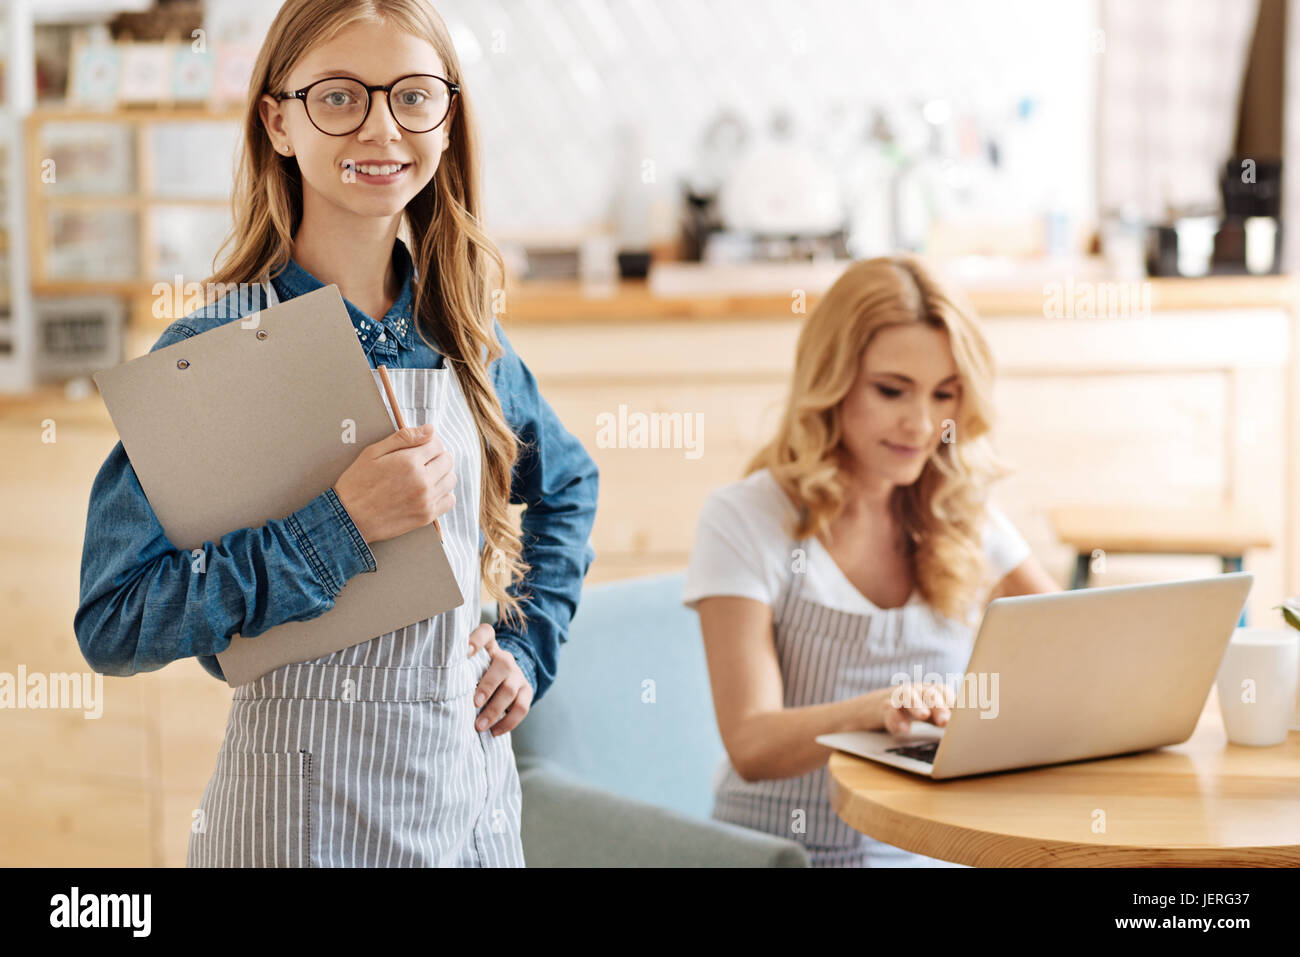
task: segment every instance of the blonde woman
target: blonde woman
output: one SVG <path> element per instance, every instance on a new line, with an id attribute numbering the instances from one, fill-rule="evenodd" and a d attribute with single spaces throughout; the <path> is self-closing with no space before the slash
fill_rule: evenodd
<path id="1" fill-rule="evenodd" d="M 83 653 L 97 671 L 120 675 L 155 669 L 192 655 L 216 678 L 224 677 L 215 657 L 235 635 L 256 636 L 283 622 L 309 620 L 327 612 L 349 578 L 377 569 L 369 546 L 440 519 L 446 550 L 466 603 L 455 610 L 305 663 L 286 666 L 235 690 L 224 742 L 190 831 L 190 866 L 522 866 L 520 790 L 509 735 L 555 677 L 557 656 L 594 554 L 588 542 L 597 496 L 597 470 L 579 442 L 562 427 L 491 313 L 490 294 L 501 282 L 501 258 L 481 230 L 474 120 L 447 27 L 423 0 L 288 0 L 276 16 L 256 62 L 247 105 L 232 237 L 212 284 L 259 284 L 255 303 L 234 292 L 169 326 L 155 350 L 267 306 L 336 282 L 370 366 L 388 365 L 407 428 L 362 451 L 332 487 L 291 515 L 205 543 L 202 575 L 193 573 L 194 557 L 167 542 L 119 442 L 92 486 L 76 631 Z M 498 629 L 478 624 L 483 583 L 501 609 Z M 507 510 L 525 503 L 522 543 Z"/>
<path id="2" fill-rule="evenodd" d="M 807 847 L 814 866 L 943 866 L 940 862 L 867 838 L 839 820 L 828 800 L 826 764 L 831 751 L 813 740 L 820 733 L 883 729 L 904 734 L 914 719 L 945 725 L 956 700 L 941 684 L 919 685 L 894 676 L 961 673 L 969 658 L 974 617 L 990 597 L 1058 590 L 1004 514 L 987 500 L 990 484 L 1001 473 L 989 447 L 993 361 L 971 310 L 915 257 L 859 261 L 848 268 L 809 315 L 798 342 L 791 394 L 776 436 L 752 459 L 744 478 L 712 492 L 700 516 L 683 598 L 700 616 L 718 723 L 727 754 L 714 779 L 714 818 L 796 839 Z"/>

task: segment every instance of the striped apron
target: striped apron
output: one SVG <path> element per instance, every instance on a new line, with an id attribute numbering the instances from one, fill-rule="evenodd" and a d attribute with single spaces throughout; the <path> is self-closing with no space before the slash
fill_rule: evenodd
<path id="1" fill-rule="evenodd" d="M 478 713 L 472 695 L 490 660 L 486 649 L 468 658 L 468 638 L 480 618 L 479 514 L 481 447 L 478 432 L 454 370 L 444 368 L 388 370 L 406 425 L 433 424 L 444 445 L 452 451 L 457 479 L 455 508 L 440 517 L 446 553 L 466 602 L 451 611 L 308 662 L 284 666 L 234 691 L 224 742 L 191 829 L 187 866 L 524 866 L 520 834 L 521 792 L 509 735 L 473 728 Z M 385 394 L 377 370 L 376 387 Z"/>
<path id="2" fill-rule="evenodd" d="M 935 613 L 928 605 L 915 601 L 900 607 L 859 614 L 834 609 L 801 597 L 806 572 L 793 571 L 784 585 L 773 614 L 774 639 L 784 686 L 784 708 L 795 708 L 843 700 L 892 685 L 895 674 L 904 673 L 912 680 L 914 667 L 920 665 L 921 675 L 965 672 L 972 646 L 971 629 Z M 842 821 L 830 803 L 827 766 L 795 778 L 748 782 L 739 776 L 724 755 L 712 779 L 715 797 L 712 818 L 792 839 L 806 846 L 813 867 L 951 867 L 962 866 L 916 854 L 865 836 Z M 810 538 L 794 544 L 806 556 L 814 543 Z"/>

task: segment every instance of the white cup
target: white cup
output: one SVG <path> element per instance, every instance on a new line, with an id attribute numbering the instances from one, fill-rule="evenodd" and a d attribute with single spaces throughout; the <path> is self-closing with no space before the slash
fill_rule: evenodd
<path id="1" fill-rule="evenodd" d="M 1297 700 L 1297 683 L 1300 678 L 1300 632 L 1294 629 L 1246 628 L 1236 630 L 1225 652 L 1217 677 L 1217 688 L 1225 730 L 1230 743 L 1249 746 L 1274 746 L 1284 742 L 1296 716 Z"/>
<path id="2" fill-rule="evenodd" d="M 1179 218 L 1175 223 L 1177 246 L 1177 265 L 1178 273 L 1183 276 L 1200 276 L 1208 274 L 1211 264 L 1215 238 L 1219 225 L 1215 217 L 1209 216 Z"/>
<path id="3" fill-rule="evenodd" d="M 1254 274 L 1265 274 L 1272 270 L 1276 254 L 1277 221 L 1269 217 L 1247 217 L 1244 222 L 1245 242 L 1245 263 L 1248 272 Z"/>

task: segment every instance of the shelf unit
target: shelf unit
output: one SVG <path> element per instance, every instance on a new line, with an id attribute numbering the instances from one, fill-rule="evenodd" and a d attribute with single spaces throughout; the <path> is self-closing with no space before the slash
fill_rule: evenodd
<path id="1" fill-rule="evenodd" d="M 35 384 L 34 359 L 35 351 L 33 309 L 29 279 L 26 243 L 22 241 L 27 225 L 22 117 L 32 108 L 35 98 L 33 53 L 32 6 L 30 0 L 11 0 L 0 6 L 0 26 L 4 97 L 0 111 L 0 205 L 4 208 L 0 221 L 0 337 L 0 392 L 25 392 Z"/>
<path id="2" fill-rule="evenodd" d="M 30 228 L 28 232 L 33 291 L 52 296 L 109 293 L 132 300 L 136 316 L 158 282 L 200 281 L 209 275 L 212 255 L 229 229 L 231 177 L 242 112 L 171 108 L 104 111 L 38 110 L 26 120 L 28 167 L 36 172 L 29 181 Z M 53 159 L 54 183 L 44 183 L 39 173 L 43 164 Z M 76 248 L 78 228 L 92 236 L 84 251 Z M 211 137 L 212 149 L 193 149 L 195 137 Z M 216 183 L 204 194 L 194 194 L 195 183 Z M 59 168 L 70 163 L 74 166 L 71 185 Z M 110 165 L 84 161 L 96 152 Z M 123 242 L 111 246 L 105 240 L 118 234 Z M 67 162 L 57 159 L 66 144 Z M 81 169 L 72 161 L 81 156 Z"/>

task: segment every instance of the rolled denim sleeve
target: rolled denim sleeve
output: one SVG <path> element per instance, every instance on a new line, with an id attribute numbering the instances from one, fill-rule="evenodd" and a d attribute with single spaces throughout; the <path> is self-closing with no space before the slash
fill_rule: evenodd
<path id="1" fill-rule="evenodd" d="M 521 518 L 523 557 L 531 567 L 522 584 L 511 589 L 511 594 L 531 594 L 520 602 L 525 625 L 520 630 L 499 623 L 495 630 L 498 644 L 512 654 L 534 690 L 534 701 L 540 700 L 556 677 L 560 644 L 567 640 L 568 629 L 579 603 L 583 581 L 595 555 L 590 539 L 598 498 L 598 468 L 582 444 L 564 426 L 539 391 L 535 378 L 514 350 L 497 321 L 496 333 L 505 353 L 493 364 L 493 377 L 508 423 L 521 441 L 521 451 L 512 476 L 511 503 L 526 505 Z"/>
<path id="2" fill-rule="evenodd" d="M 284 622 L 310 619 L 329 611 L 345 583 L 358 573 L 377 570 L 374 556 L 331 487 L 294 512 L 260 526 L 237 529 L 192 551 L 178 549 L 168 539 L 119 440 L 98 473 L 90 493 L 80 579 L 80 599 L 73 626 L 83 655 L 94 671 L 114 676 L 154 670 L 183 657 L 197 656 L 209 672 L 222 677 L 215 655 L 227 649 L 234 635 L 254 637 Z M 189 328 L 174 322 L 151 351 L 193 335 Z"/>

